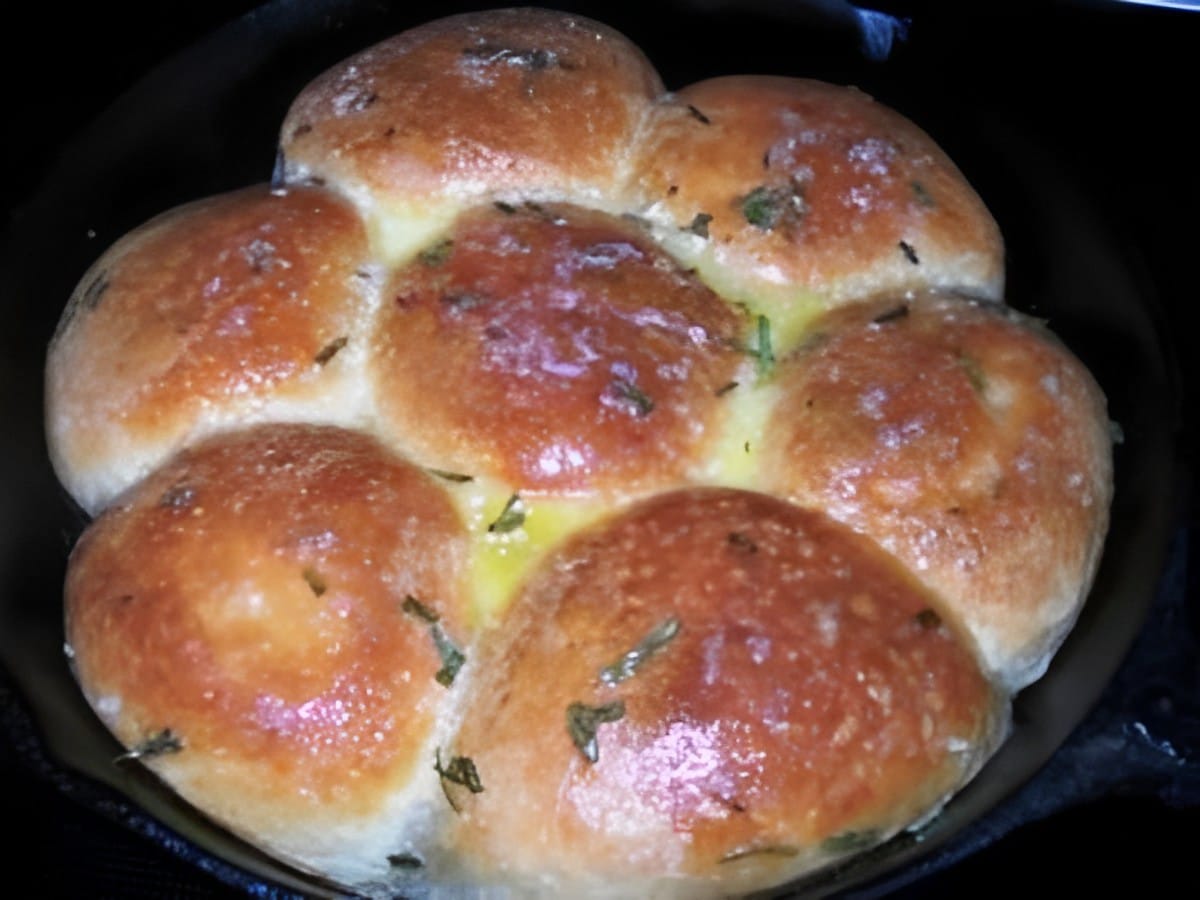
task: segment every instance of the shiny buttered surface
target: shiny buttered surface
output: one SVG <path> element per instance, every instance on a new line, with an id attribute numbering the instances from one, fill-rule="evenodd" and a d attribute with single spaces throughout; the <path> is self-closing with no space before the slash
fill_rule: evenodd
<path id="1" fill-rule="evenodd" d="M 933 817 L 1004 741 L 1011 695 L 1041 675 L 1080 611 L 1101 554 L 1111 493 L 1111 443 L 1103 395 L 1086 370 L 1048 330 L 1003 304 L 1003 243 L 983 203 L 927 134 L 855 89 L 789 78 L 723 77 L 667 92 L 641 51 L 611 29 L 579 17 L 528 8 L 455 16 L 405 32 L 335 66 L 300 93 L 282 125 L 276 180 L 168 211 L 115 243 L 81 279 L 48 352 L 46 417 L 50 454 L 63 484 L 93 519 L 70 558 L 65 599 L 69 659 L 89 703 L 127 750 L 115 765 L 146 764 L 197 808 L 284 862 L 367 895 L 486 888 L 514 896 L 724 896 L 771 887 L 864 850 Z"/>

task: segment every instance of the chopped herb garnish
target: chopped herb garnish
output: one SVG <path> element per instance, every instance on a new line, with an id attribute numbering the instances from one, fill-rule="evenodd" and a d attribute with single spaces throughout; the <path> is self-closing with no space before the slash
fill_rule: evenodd
<path id="1" fill-rule="evenodd" d="M 432 627 L 432 634 L 443 665 L 435 675 L 435 680 L 445 687 L 450 687 L 466 660 L 465 656 L 454 644 L 439 624 Z"/>
<path id="2" fill-rule="evenodd" d="M 662 649 L 679 633 L 680 622 L 677 617 L 671 616 L 655 627 L 634 647 L 613 663 L 600 670 L 599 681 L 610 686 L 615 685 L 633 676 L 637 671 L 649 658 Z"/>
<path id="3" fill-rule="evenodd" d="M 936 204 L 932 196 L 921 182 L 915 180 L 910 183 L 915 197 L 920 205 L 927 208 L 933 208 Z"/>
<path id="4" fill-rule="evenodd" d="M 525 520 L 525 512 L 519 494 L 513 493 L 508 499 L 500 514 L 487 528 L 487 532 L 500 534 L 513 531 L 521 527 Z"/>
<path id="5" fill-rule="evenodd" d="M 757 373 L 760 380 L 766 378 L 771 372 L 776 361 L 772 346 L 770 320 L 764 315 L 758 315 L 757 320 L 757 341 L 755 346 L 749 353 L 756 358 L 757 366 Z"/>
<path id="6" fill-rule="evenodd" d="M 571 703 L 566 710 L 567 729 L 575 745 L 588 761 L 594 763 L 598 761 L 599 755 L 597 732 L 599 725 L 618 721 L 625 716 L 625 706 L 623 701 L 617 700 L 612 702 L 594 707 L 578 702 Z"/>
<path id="7" fill-rule="evenodd" d="M 408 853 L 389 854 L 387 861 L 391 867 L 405 870 L 419 869 L 424 867 L 424 862 L 414 854 Z"/>
<path id="8" fill-rule="evenodd" d="M 914 248 L 910 244 L 902 240 L 897 243 L 899 247 L 909 262 L 915 265 L 919 265 L 919 259 Z"/>
<path id="9" fill-rule="evenodd" d="M 764 185 L 756 188 L 743 198 L 741 202 L 742 213 L 748 222 L 756 227 L 766 231 L 773 229 L 782 218 L 785 199 L 777 188 L 772 188 Z"/>
<path id="10" fill-rule="evenodd" d="M 426 606 L 410 594 L 406 596 L 402 604 L 402 610 L 407 613 L 421 619 L 425 622 L 431 624 L 437 623 L 440 618 L 438 614 Z"/>
<path id="11" fill-rule="evenodd" d="M 627 401 L 632 405 L 639 416 L 648 415 L 654 408 L 654 402 L 636 384 L 621 378 L 616 378 L 611 385 L 620 399 Z"/>
<path id="12" fill-rule="evenodd" d="M 710 214 L 701 212 L 695 215 L 692 221 L 686 229 L 696 235 L 705 238 L 710 237 L 708 226 L 714 217 Z"/>
<path id="13" fill-rule="evenodd" d="M 145 759 L 181 751 L 184 745 L 181 739 L 168 727 L 145 739 L 126 752 L 119 755 L 114 759 L 114 764 L 130 760 Z"/>
<path id="14" fill-rule="evenodd" d="M 875 324 L 880 325 L 904 319 L 909 315 L 909 309 L 908 305 L 903 303 L 875 317 L 872 321 Z"/>
<path id="15" fill-rule="evenodd" d="M 967 377 L 973 389 L 978 393 L 982 394 L 986 390 L 987 384 L 986 377 L 978 360 L 974 357 L 961 351 L 957 358 Z"/>
<path id="16" fill-rule="evenodd" d="M 566 224 L 566 220 L 560 216 L 553 213 L 541 204 L 534 201 L 526 201 L 523 205 L 525 210 L 547 222 L 557 225 L 561 225 Z"/>
<path id="17" fill-rule="evenodd" d="M 101 298 L 111 286 L 107 271 L 101 270 L 88 284 L 80 296 L 80 304 L 88 311 L 94 310 L 99 304 Z"/>
<path id="18" fill-rule="evenodd" d="M 744 217 L 748 223 L 764 231 L 770 231 L 783 224 L 798 222 L 807 210 L 801 185 L 793 183 L 782 185 L 761 185 L 740 199 L 738 204 Z"/>
<path id="19" fill-rule="evenodd" d="M 711 120 L 694 105 L 688 104 L 688 110 L 692 117 L 698 120 L 703 124 L 707 125 L 711 124 Z"/>
<path id="20" fill-rule="evenodd" d="M 822 842 L 822 849 L 829 853 L 846 853 L 863 850 L 877 843 L 879 839 L 879 832 L 873 829 L 868 829 L 860 831 L 847 831 L 829 838 Z"/>
<path id="21" fill-rule="evenodd" d="M 799 848 L 791 845 L 776 844 L 772 845 L 753 845 L 734 848 L 722 856 L 718 862 L 723 864 L 740 860 L 749 857 L 763 855 L 789 857 L 793 857 L 799 854 Z"/>
<path id="22" fill-rule="evenodd" d="M 466 483 L 474 481 L 474 476 L 435 468 L 427 468 L 426 471 L 435 476 L 444 480 L 454 483 Z"/>
<path id="23" fill-rule="evenodd" d="M 921 628 L 929 630 L 935 629 L 940 626 L 942 621 L 940 616 L 933 608 L 926 608 L 919 611 L 914 618 L 917 623 Z"/>
<path id="24" fill-rule="evenodd" d="M 322 596 L 327 591 L 327 585 L 321 575 L 310 567 L 303 570 L 302 576 L 316 597 Z"/>
<path id="25" fill-rule="evenodd" d="M 443 265 L 449 258 L 453 249 L 453 239 L 445 238 L 418 253 L 418 260 L 424 265 L 430 267 L 437 267 Z"/>
<path id="26" fill-rule="evenodd" d="M 727 540 L 729 545 L 734 548 L 742 552 L 752 554 L 757 552 L 758 548 L 757 544 L 749 537 L 743 533 L 737 531 L 728 533 Z"/>
<path id="27" fill-rule="evenodd" d="M 442 662 L 442 667 L 435 675 L 435 680 L 444 686 L 449 687 L 466 661 L 466 657 L 448 636 L 440 622 L 440 618 L 438 614 L 411 595 L 407 595 L 402 605 L 403 611 L 420 619 L 430 626 L 431 635 Z"/>
<path id="28" fill-rule="evenodd" d="M 329 362 L 337 353 L 347 345 L 348 341 L 348 336 L 341 336 L 332 341 L 324 347 L 315 355 L 314 360 L 318 365 L 323 366 Z"/>
<path id="29" fill-rule="evenodd" d="M 483 793 L 484 789 L 473 761 L 468 757 L 458 756 L 452 757 L 446 767 L 441 764 L 440 749 L 435 751 L 435 770 L 439 775 L 443 791 L 452 808 L 457 812 L 461 811 L 453 799 L 447 786 L 447 782 L 465 787 L 473 794 Z"/>
<path id="30" fill-rule="evenodd" d="M 735 380 L 728 382 L 720 387 L 714 392 L 716 397 L 721 397 L 733 390 L 739 386 L 739 382 Z"/>

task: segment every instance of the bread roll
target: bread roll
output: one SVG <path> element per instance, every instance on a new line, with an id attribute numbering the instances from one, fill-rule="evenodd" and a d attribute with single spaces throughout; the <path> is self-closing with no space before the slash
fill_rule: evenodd
<path id="1" fill-rule="evenodd" d="M 364 228 L 351 206 L 331 193 L 311 188 L 271 188 L 261 185 L 185 205 L 157 217 L 118 241 L 91 267 L 70 300 L 50 348 L 47 365 L 46 418 L 51 459 L 63 484 L 86 511 L 94 514 L 187 443 L 220 429 L 265 420 L 290 419 L 352 425 L 361 422 L 367 397 L 359 370 L 365 349 L 361 333 L 365 312 L 373 306 L 372 272 Z"/>
<path id="2" fill-rule="evenodd" d="M 67 637 L 78 677 L 93 708 L 118 738 L 178 792 L 227 827 L 290 863 L 351 884 L 388 873 L 388 857 L 409 853 L 441 809 L 437 780 L 429 764 L 457 668 L 450 646 L 465 648 L 470 638 L 469 599 L 464 590 L 465 532 L 451 503 L 429 475 L 393 455 L 368 436 L 328 426 L 266 425 L 211 438 L 187 449 L 145 479 L 97 519 L 72 554 L 66 588 Z"/>
<path id="3" fill-rule="evenodd" d="M 722 77 L 667 92 L 638 48 L 606 26 L 567 14 L 523 8 L 449 17 L 396 36 L 337 65 L 302 91 L 283 122 L 275 181 L 172 210 L 116 243 L 82 279 L 47 354 L 47 435 L 54 466 L 70 494 L 95 517 L 70 559 L 65 598 L 71 661 L 85 696 L 119 741 L 199 810 L 294 868 L 361 895 L 729 896 L 777 886 L 926 823 L 978 772 L 1005 737 L 1012 695 L 1043 673 L 1083 605 L 1102 551 L 1113 482 L 1105 396 L 1080 362 L 1044 328 L 1005 306 L 1003 246 L 995 221 L 957 168 L 920 128 L 854 89 L 783 77 Z"/>
<path id="4" fill-rule="evenodd" d="M 781 403 L 772 416 L 766 441 L 765 485 L 803 505 L 816 507 L 880 542 L 948 603 L 976 640 L 984 665 L 999 682 L 1016 691 L 1040 676 L 1083 605 L 1104 539 L 1112 484 L 1110 441 L 1102 393 L 1083 366 L 1043 327 L 1007 308 L 923 293 L 903 302 L 888 301 L 842 309 L 814 323 L 810 345 L 780 366 Z"/>
<path id="5" fill-rule="evenodd" d="M 486 883 L 507 882 L 546 896 L 720 896 L 774 882 L 871 846 L 933 810 L 975 771 L 1003 733 L 1005 704 L 944 618 L 938 601 L 877 546 L 818 513 L 763 494 L 727 489 L 700 488 L 659 494 L 572 538 L 524 585 L 503 624 L 487 636 L 451 755 L 471 759 L 483 784 L 481 793 L 460 791 L 456 841 Z"/>

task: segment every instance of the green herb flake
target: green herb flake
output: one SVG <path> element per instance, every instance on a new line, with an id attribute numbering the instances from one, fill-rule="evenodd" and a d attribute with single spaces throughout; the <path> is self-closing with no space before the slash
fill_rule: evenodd
<path id="1" fill-rule="evenodd" d="M 888 310 L 877 316 L 872 319 L 872 323 L 876 325 L 881 325 L 903 320 L 909 315 L 909 308 L 907 304 L 902 303 Z"/>
<path id="2" fill-rule="evenodd" d="M 458 673 L 466 661 L 466 657 L 449 638 L 440 624 L 436 624 L 431 628 L 433 638 L 443 665 L 441 669 L 435 674 L 435 680 L 445 687 L 451 686 Z"/>
<path id="3" fill-rule="evenodd" d="M 115 757 L 113 763 L 119 763 L 132 760 L 147 759 L 163 755 L 180 752 L 184 746 L 182 740 L 169 728 L 165 728 L 141 741 L 126 752 Z"/>
<path id="4" fill-rule="evenodd" d="M 110 281 L 107 271 L 101 270 L 88 284 L 81 294 L 78 304 L 88 311 L 93 311 L 99 304 L 102 297 L 110 287 Z"/>
<path id="5" fill-rule="evenodd" d="M 972 387 L 979 394 L 986 392 L 987 384 L 986 376 L 977 358 L 964 352 L 960 352 L 957 357 L 957 361 L 962 368 Z"/>
<path id="6" fill-rule="evenodd" d="M 718 862 L 724 864 L 756 856 L 796 857 L 800 851 L 798 847 L 792 845 L 776 844 L 766 844 L 764 845 L 751 845 L 734 848 L 722 856 Z"/>
<path id="7" fill-rule="evenodd" d="M 407 613 L 416 617 L 429 624 L 433 624 L 439 622 L 439 615 L 410 594 L 405 597 L 402 606 L 402 610 Z"/>
<path id="8" fill-rule="evenodd" d="M 618 721 L 625 716 L 625 705 L 623 701 L 618 700 L 599 706 L 589 706 L 580 702 L 571 702 L 566 711 L 566 719 L 567 729 L 574 744 L 589 762 L 594 763 L 598 761 L 599 755 L 597 732 L 600 725 Z"/>
<path id="9" fill-rule="evenodd" d="M 455 813 L 460 811 L 449 790 L 448 783 L 465 787 L 474 795 L 483 792 L 484 788 L 474 763 L 469 757 L 459 756 L 451 757 L 447 765 L 443 766 L 439 750 L 435 750 L 435 763 L 434 768 L 439 776 L 444 794 Z"/>
<path id="10" fill-rule="evenodd" d="M 327 591 L 327 585 L 324 579 L 316 570 L 311 567 L 307 567 L 302 571 L 302 576 L 316 598 L 321 596 Z"/>
<path id="11" fill-rule="evenodd" d="M 923 184 L 919 181 L 914 180 L 910 184 L 912 190 L 915 198 L 920 205 L 926 208 L 935 208 L 936 202 Z"/>
<path id="12" fill-rule="evenodd" d="M 407 870 L 413 870 L 423 868 L 425 864 L 420 858 L 411 853 L 398 853 L 387 856 L 387 861 L 392 868 Z"/>
<path id="13" fill-rule="evenodd" d="M 613 686 L 633 676 L 646 661 L 672 641 L 679 632 L 680 622 L 677 617 L 671 616 L 655 627 L 633 648 L 627 652 L 616 661 L 602 669 L 599 674 L 599 680 L 606 685 Z"/>
<path id="14" fill-rule="evenodd" d="M 736 204 L 749 224 L 763 231 L 771 231 L 780 226 L 790 226 L 798 224 L 807 212 L 808 207 L 804 197 L 804 183 L 794 180 L 789 184 L 761 185 L 737 200 Z M 769 167 L 769 156 L 764 156 L 764 167 Z"/>
<path id="15" fill-rule="evenodd" d="M 747 222 L 764 231 L 769 231 L 776 227 L 783 219 L 790 191 L 776 187 L 761 185 L 742 198 L 740 205 L 742 213 Z"/>
<path id="16" fill-rule="evenodd" d="M 942 620 L 939 614 L 933 608 L 924 608 L 917 613 L 914 618 L 916 622 L 922 629 L 929 630 L 938 628 L 941 624 Z"/>
<path id="17" fill-rule="evenodd" d="M 864 850 L 878 843 L 880 835 L 878 831 L 873 829 L 866 829 L 861 831 L 847 831 L 830 837 L 823 841 L 821 846 L 824 851 L 831 854 L 845 854 Z"/>
<path id="18" fill-rule="evenodd" d="M 526 514 L 519 494 L 513 493 L 508 499 L 500 514 L 487 528 L 488 533 L 502 534 L 513 531 L 523 526 Z"/>
<path id="19" fill-rule="evenodd" d="M 622 378 L 616 378 L 612 384 L 613 389 L 619 398 L 631 404 L 638 416 L 647 416 L 654 408 L 654 401 L 647 395 L 634 383 Z"/>
<path id="20" fill-rule="evenodd" d="M 691 222 L 686 229 L 692 233 L 703 238 L 710 238 L 708 227 L 714 217 L 710 214 L 701 212 L 696 214 Z"/>
<path id="21" fill-rule="evenodd" d="M 314 361 L 317 365 L 322 366 L 326 365 L 335 355 L 347 345 L 349 339 L 345 336 L 341 336 L 324 346 L 314 357 Z"/>
<path id="22" fill-rule="evenodd" d="M 439 267 L 447 262 L 453 252 L 453 239 L 445 238 L 418 253 L 418 261 L 427 267 Z"/>
<path id="23" fill-rule="evenodd" d="M 411 595 L 406 595 L 401 607 L 404 612 L 417 618 L 430 626 L 431 635 L 443 666 L 435 675 L 435 680 L 444 686 L 449 687 L 466 661 L 466 657 L 446 633 L 440 622 L 440 616 L 434 611 Z"/>
<path id="24" fill-rule="evenodd" d="M 467 483 L 475 481 L 474 476 L 469 475 L 452 471 L 435 468 L 427 468 L 426 471 L 438 478 L 454 483 Z"/>
<path id="25" fill-rule="evenodd" d="M 758 315 L 756 329 L 756 345 L 747 352 L 756 359 L 756 369 L 759 380 L 764 379 L 770 375 L 776 361 L 772 345 L 771 328 L 770 321 L 766 315 Z"/>

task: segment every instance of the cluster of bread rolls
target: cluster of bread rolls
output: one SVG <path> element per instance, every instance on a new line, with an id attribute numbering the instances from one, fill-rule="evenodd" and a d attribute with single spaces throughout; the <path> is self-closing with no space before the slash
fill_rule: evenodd
<path id="1" fill-rule="evenodd" d="M 669 92 L 642 53 L 618 32 L 575 15 L 517 8 L 454 16 L 402 33 L 343 62 L 303 89 L 283 123 L 274 180 L 168 211 L 112 245 L 82 279 L 48 351 L 47 432 L 56 473 L 93 520 L 71 555 L 65 594 L 68 653 L 87 700 L 124 746 L 198 809 L 287 864 L 364 894 L 486 886 L 512 895 L 724 896 L 781 884 L 924 822 L 973 776 L 1005 737 L 1012 694 L 1039 676 L 1079 613 L 1106 534 L 1112 474 L 1105 400 L 1087 371 L 1047 330 L 1004 305 L 1002 237 L 983 203 L 945 154 L 919 128 L 855 89 L 784 77 L 721 77 Z"/>

